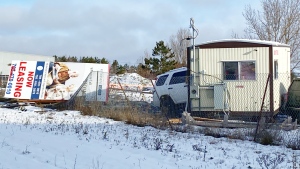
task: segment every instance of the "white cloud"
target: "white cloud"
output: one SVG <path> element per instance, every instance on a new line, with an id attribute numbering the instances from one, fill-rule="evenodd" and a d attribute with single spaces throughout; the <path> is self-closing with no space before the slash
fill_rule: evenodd
<path id="1" fill-rule="evenodd" d="M 56 0 L 52 1 L 32 0 L 28 5 L 20 1 L 13 4 L 0 4 L 0 9 L 2 12 L 0 19 L 1 24 L 0 31 L 0 50 L 45 55 L 90 56 L 104 57 L 111 61 L 117 60 L 121 63 L 133 64 L 144 55 L 144 50 L 151 51 L 157 41 L 163 40 L 167 42 L 170 36 L 177 33 L 180 28 L 189 28 L 189 19 L 193 17 L 196 25 L 200 32 L 197 42 L 226 38 L 230 38 L 233 30 L 240 33 L 243 28 L 244 23 L 242 13 L 244 7 L 250 0 L 243 1 L 243 3 L 236 0 L 231 2 L 218 0 L 208 1 L 197 1 L 191 0 L 183 2 L 178 0 L 172 1 L 141 1 L 133 0 L 124 2 L 122 1 L 114 1 L 104 2 L 92 0 L 83 1 L 75 0 L 60 1 Z"/>

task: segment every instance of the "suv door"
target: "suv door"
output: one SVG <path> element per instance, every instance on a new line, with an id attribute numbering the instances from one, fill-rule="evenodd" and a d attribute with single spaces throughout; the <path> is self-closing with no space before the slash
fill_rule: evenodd
<path id="1" fill-rule="evenodd" d="M 182 103 L 186 103 L 188 99 L 188 86 L 186 82 L 186 75 L 187 71 L 181 71 L 179 72 L 175 72 L 172 76 L 167 87 L 170 96 L 176 105 L 177 104 Z"/>
<path id="2" fill-rule="evenodd" d="M 156 106 L 160 106 L 160 96 L 168 94 L 168 92 L 169 91 L 165 90 L 165 86 L 164 86 L 167 79 L 169 75 L 170 74 L 167 74 L 159 76 L 155 84 L 155 86 L 154 90 L 155 90 L 153 94 L 153 105 Z"/>

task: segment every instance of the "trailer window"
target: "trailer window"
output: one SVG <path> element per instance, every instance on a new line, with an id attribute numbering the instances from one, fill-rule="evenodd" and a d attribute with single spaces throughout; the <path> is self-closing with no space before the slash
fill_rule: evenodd
<path id="1" fill-rule="evenodd" d="M 274 79 L 278 79 L 278 60 L 275 60 L 274 63 Z"/>
<path id="2" fill-rule="evenodd" d="M 237 80 L 238 74 L 238 62 L 224 62 L 224 79 L 227 80 Z"/>
<path id="3" fill-rule="evenodd" d="M 238 61 L 236 62 L 223 62 L 223 70 L 224 80 L 255 80 L 255 62 L 253 61 Z"/>

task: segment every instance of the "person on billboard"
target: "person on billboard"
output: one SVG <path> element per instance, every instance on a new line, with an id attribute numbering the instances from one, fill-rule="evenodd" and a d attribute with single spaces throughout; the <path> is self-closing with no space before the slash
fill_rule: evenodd
<path id="1" fill-rule="evenodd" d="M 48 100 L 67 100 L 70 98 L 74 88 L 74 84 L 68 86 L 64 85 L 66 84 L 65 82 L 71 78 L 73 78 L 78 77 L 78 73 L 75 71 L 71 71 L 68 66 L 64 63 L 60 62 L 54 62 L 50 63 L 50 66 L 48 74 L 47 79 L 46 89 L 44 98 Z"/>
<path id="2" fill-rule="evenodd" d="M 47 83 L 46 87 L 47 89 L 51 88 L 51 86 L 59 84 L 65 84 L 66 81 L 71 78 L 78 77 L 78 73 L 75 71 L 71 71 L 65 63 L 59 62 L 55 62 L 53 66 L 50 65 L 50 67 L 47 79 Z"/>

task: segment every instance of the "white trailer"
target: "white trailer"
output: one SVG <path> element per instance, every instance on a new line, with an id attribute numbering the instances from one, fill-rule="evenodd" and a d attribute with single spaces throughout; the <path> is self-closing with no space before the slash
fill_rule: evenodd
<path id="1" fill-rule="evenodd" d="M 264 111 L 274 113 L 278 112 L 280 107 L 282 94 L 286 93 L 290 84 L 290 49 L 289 45 L 268 41 L 240 39 L 230 39 L 226 40 L 213 41 L 196 45 L 188 48 L 188 71 L 190 78 L 188 107 L 190 112 L 217 112 L 215 111 L 256 113 L 260 111 L 263 102 Z M 265 92 L 265 99 L 263 97 Z"/>

